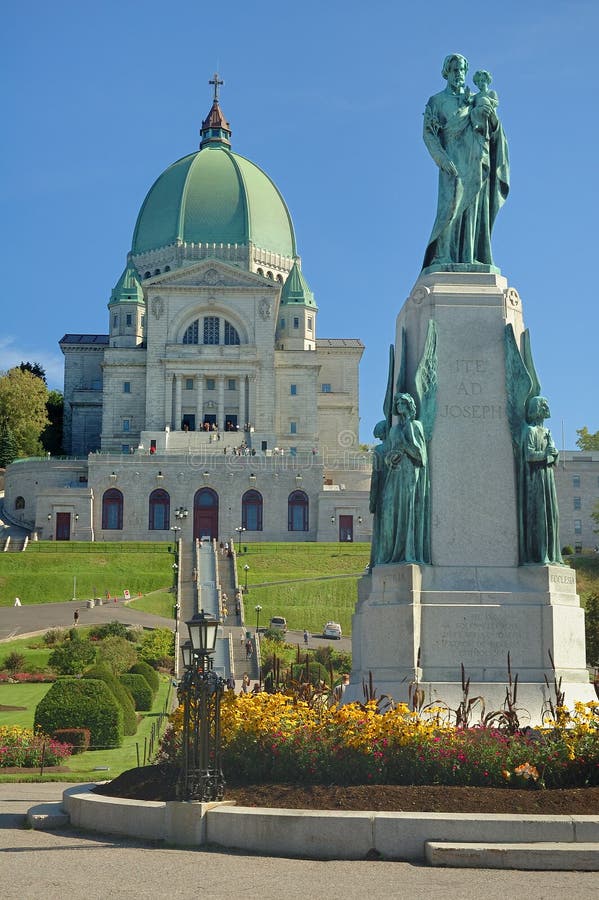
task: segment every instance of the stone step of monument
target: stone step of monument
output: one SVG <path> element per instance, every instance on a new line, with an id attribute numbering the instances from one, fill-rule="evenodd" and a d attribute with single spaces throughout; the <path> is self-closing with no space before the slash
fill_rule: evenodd
<path id="1" fill-rule="evenodd" d="M 30 808 L 27 813 L 26 821 L 29 827 L 38 830 L 50 830 L 63 827 L 69 824 L 69 816 L 64 810 L 61 802 L 50 802 L 39 804 Z"/>
<path id="2" fill-rule="evenodd" d="M 583 842 L 560 843 L 552 842 L 508 843 L 489 843 L 426 841 L 425 846 L 425 857 L 428 863 L 433 866 L 533 870 L 576 871 L 599 871 L 599 843 Z"/>

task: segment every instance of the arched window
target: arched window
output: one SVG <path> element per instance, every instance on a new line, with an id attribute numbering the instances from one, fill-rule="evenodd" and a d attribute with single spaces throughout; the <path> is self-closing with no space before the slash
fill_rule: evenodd
<path id="1" fill-rule="evenodd" d="M 122 530 L 123 526 L 123 494 L 118 490 L 114 488 L 105 491 L 102 500 L 102 529 L 107 530 Z"/>
<path id="2" fill-rule="evenodd" d="M 288 531 L 295 532 L 304 532 L 309 530 L 309 500 L 307 494 L 303 491 L 298 490 L 291 493 L 288 499 Z"/>
<path id="3" fill-rule="evenodd" d="M 170 526 L 170 497 L 167 491 L 160 489 L 156 489 L 150 494 L 149 501 L 149 530 L 168 530 Z"/>
<path id="4" fill-rule="evenodd" d="M 203 345 L 218 345 L 220 342 L 220 319 L 216 316 L 204 316 L 203 333 Z"/>
<path id="5" fill-rule="evenodd" d="M 150 271 L 146 271 L 144 274 L 144 278 L 147 278 L 151 277 L 151 273 Z"/>
<path id="6" fill-rule="evenodd" d="M 199 320 L 195 320 L 186 330 L 183 337 L 183 344 L 198 344 L 198 336 Z"/>
<path id="7" fill-rule="evenodd" d="M 169 265 L 167 265 L 164 267 L 164 271 L 165 273 L 170 272 L 171 268 Z"/>
<path id="8" fill-rule="evenodd" d="M 282 274 L 278 273 L 276 277 L 276 281 L 282 284 L 283 282 L 283 278 Z"/>
<path id="9" fill-rule="evenodd" d="M 239 345 L 240 343 L 239 335 L 235 327 L 225 320 L 225 324 L 224 335 L 225 339 L 224 341 L 225 345 Z"/>
<path id="10" fill-rule="evenodd" d="M 257 274 L 261 275 L 259 276 L 264 276 L 264 271 L 262 268 L 258 268 L 257 270 Z"/>
<path id="11" fill-rule="evenodd" d="M 15 510 L 21 510 L 25 508 L 25 501 L 24 497 L 20 496 L 16 496 L 15 502 L 14 506 Z"/>
<path id="12" fill-rule="evenodd" d="M 222 320 L 217 316 L 205 316 L 201 324 L 198 318 L 188 326 L 184 333 L 182 341 L 183 344 L 200 344 L 200 335 L 202 335 L 202 343 L 205 345 L 219 345 L 221 342 L 221 335 L 224 335 L 224 345 L 240 345 L 240 338 L 237 330 L 228 320 Z"/>
<path id="13" fill-rule="evenodd" d="M 242 497 L 242 527 L 249 531 L 263 531 L 263 501 L 262 496 L 257 490 L 247 490 Z"/>
<path id="14" fill-rule="evenodd" d="M 158 268 L 154 270 L 154 276 L 160 275 L 160 269 Z"/>

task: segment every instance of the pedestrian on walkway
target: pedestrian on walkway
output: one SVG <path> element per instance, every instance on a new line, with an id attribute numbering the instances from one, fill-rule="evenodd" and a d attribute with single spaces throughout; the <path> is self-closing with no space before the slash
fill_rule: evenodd
<path id="1" fill-rule="evenodd" d="M 79 609 L 75 609 L 73 616 L 74 623 L 74 627 L 78 625 L 79 617 Z"/>
<path id="2" fill-rule="evenodd" d="M 309 634 L 307 630 L 308 629 L 304 629 L 303 637 L 304 641 L 304 643 L 307 647 L 309 640 Z"/>
<path id="3" fill-rule="evenodd" d="M 19 597 L 15 597 L 14 606 L 15 607 L 21 607 L 22 605 L 21 601 Z"/>
<path id="4" fill-rule="evenodd" d="M 243 673 L 242 680 L 241 692 L 245 694 L 249 692 L 250 679 L 248 673 Z"/>
<path id="5" fill-rule="evenodd" d="M 246 642 L 246 658 L 249 659 L 251 658 L 253 650 L 252 640 L 248 638 Z"/>

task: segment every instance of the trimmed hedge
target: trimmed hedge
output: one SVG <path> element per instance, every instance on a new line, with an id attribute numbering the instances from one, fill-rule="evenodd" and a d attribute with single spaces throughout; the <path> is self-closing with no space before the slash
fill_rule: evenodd
<path id="1" fill-rule="evenodd" d="M 131 694 L 133 698 L 136 710 L 151 710 L 153 698 L 153 693 L 148 683 L 143 675 L 132 673 L 126 673 L 120 676 L 120 681 Z"/>
<path id="2" fill-rule="evenodd" d="M 72 747 L 72 755 L 84 752 L 89 748 L 91 736 L 89 728 L 64 728 L 60 729 L 56 729 L 52 736 L 56 740 L 61 742 L 70 744 Z"/>
<path id="3" fill-rule="evenodd" d="M 133 697 L 125 685 L 120 682 L 118 678 L 106 664 L 99 663 L 87 671 L 83 677 L 87 679 L 99 679 L 105 683 L 123 710 L 123 727 L 125 735 L 134 735 L 137 730 L 137 718 L 135 710 L 135 702 Z"/>
<path id="4" fill-rule="evenodd" d="M 49 735 L 62 728 L 89 728 L 92 749 L 100 748 L 119 747 L 123 741 L 123 710 L 110 690 L 103 681 L 96 679 L 81 679 L 74 677 L 64 677 L 57 680 L 39 703 L 35 712 L 34 725 Z"/>
<path id="5" fill-rule="evenodd" d="M 160 679 L 158 674 L 152 666 L 145 662 L 139 661 L 129 669 L 129 673 L 134 674 L 139 674 L 145 677 L 154 695 L 158 692 L 160 684 Z"/>

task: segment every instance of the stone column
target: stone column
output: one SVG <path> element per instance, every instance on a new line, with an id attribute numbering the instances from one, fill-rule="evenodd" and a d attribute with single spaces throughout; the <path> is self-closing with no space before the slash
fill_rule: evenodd
<path id="1" fill-rule="evenodd" d="M 218 382 L 218 402 L 217 423 L 219 430 L 224 431 L 225 429 L 224 400 L 224 385 L 225 379 L 223 375 L 219 375 L 217 380 Z"/>
<path id="2" fill-rule="evenodd" d="M 249 399 L 247 413 L 247 422 L 256 429 L 257 428 L 256 403 L 256 375 L 249 375 Z"/>
<path id="3" fill-rule="evenodd" d="M 173 377 L 171 373 L 167 371 L 165 379 L 165 401 L 164 424 L 170 428 L 173 426 L 172 416 L 173 412 L 172 406 L 173 394 Z"/>
<path id="4" fill-rule="evenodd" d="M 201 374 L 196 375 L 196 431 L 201 430 L 203 419 L 204 376 Z"/>
<path id="5" fill-rule="evenodd" d="M 182 374 L 175 374 L 175 413 L 174 430 L 181 430 L 182 402 Z"/>

